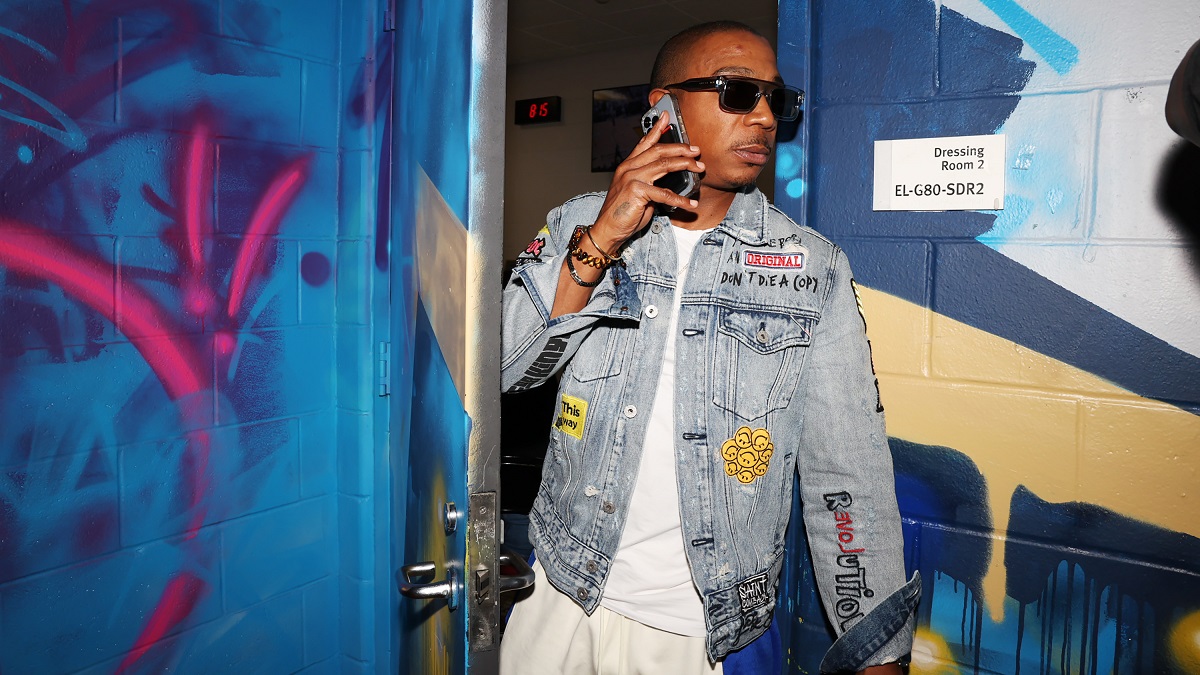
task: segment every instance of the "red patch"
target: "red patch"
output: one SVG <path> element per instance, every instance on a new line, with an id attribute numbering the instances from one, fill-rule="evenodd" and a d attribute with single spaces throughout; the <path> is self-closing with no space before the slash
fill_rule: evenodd
<path id="1" fill-rule="evenodd" d="M 540 256 L 545 244 L 545 238 L 537 238 L 528 244 L 524 252 L 531 255 L 536 256 L 534 257 Z"/>
<path id="2" fill-rule="evenodd" d="M 806 252 L 802 251 L 787 253 L 761 253 L 753 251 L 744 251 L 742 260 L 743 266 L 757 267 L 773 269 L 788 269 L 801 270 L 805 268 Z"/>

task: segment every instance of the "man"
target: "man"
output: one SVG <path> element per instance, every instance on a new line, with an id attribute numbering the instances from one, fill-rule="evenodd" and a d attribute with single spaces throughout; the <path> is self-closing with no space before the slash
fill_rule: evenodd
<path id="1" fill-rule="evenodd" d="M 539 578 L 532 596 L 515 607 L 502 645 L 501 670 L 508 675 L 551 673 L 730 673 L 775 654 L 763 672 L 779 672 L 779 649 L 761 636 L 771 626 L 792 498 L 793 471 L 798 471 L 817 584 L 838 640 L 826 656 L 822 671 L 901 672 L 896 662 L 910 651 L 919 578 L 905 585 L 893 473 L 864 327 L 845 256 L 835 245 L 771 207 L 753 184 L 774 149 L 778 121 L 799 115 L 799 92 L 784 87 L 768 40 L 740 23 L 720 22 L 697 26 L 669 39 L 658 55 L 652 77 L 651 105 L 668 93 L 676 98 L 692 145 L 658 143 L 666 121 L 661 119 L 617 169 L 607 193 L 582 195 L 557 208 L 522 258 L 504 295 L 502 379 L 506 390 L 522 390 L 561 372 L 556 420 L 530 525 Z M 702 175 L 694 199 L 652 185 L 665 174 L 683 169 Z"/>
<path id="2" fill-rule="evenodd" d="M 1200 40 L 1191 46 L 1174 72 L 1169 88 L 1165 106 L 1166 120 L 1173 131 L 1193 144 L 1200 146 Z"/>

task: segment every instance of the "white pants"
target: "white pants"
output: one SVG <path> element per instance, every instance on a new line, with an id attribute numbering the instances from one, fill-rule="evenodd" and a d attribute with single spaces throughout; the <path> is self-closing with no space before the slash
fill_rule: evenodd
<path id="1" fill-rule="evenodd" d="M 531 596 L 515 604 L 501 644 L 500 675 L 661 675 L 665 673 L 684 675 L 721 675 L 722 665 L 708 662 L 704 637 L 687 637 L 652 628 L 601 607 L 589 616 L 576 604 L 547 581 L 539 562 L 533 564 L 537 581 Z"/>

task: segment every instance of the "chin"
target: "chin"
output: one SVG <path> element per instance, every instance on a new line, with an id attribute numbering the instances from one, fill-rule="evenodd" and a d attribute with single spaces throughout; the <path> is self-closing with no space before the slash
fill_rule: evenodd
<path id="1" fill-rule="evenodd" d="M 754 185 L 762 171 L 757 171 L 748 172 L 741 175 L 729 177 L 720 189 L 732 191 L 738 191 Z"/>

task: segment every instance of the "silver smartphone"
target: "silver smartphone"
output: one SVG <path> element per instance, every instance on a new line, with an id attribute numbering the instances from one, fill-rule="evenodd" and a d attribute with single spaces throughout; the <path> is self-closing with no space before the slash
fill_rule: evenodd
<path id="1" fill-rule="evenodd" d="M 674 98 L 669 93 L 663 95 L 657 103 L 641 117 L 641 124 L 644 136 L 657 123 L 662 115 L 666 115 L 669 120 L 668 126 L 661 136 L 659 142 L 690 144 L 677 104 Z M 654 182 L 655 186 L 666 188 L 682 196 L 689 197 L 698 190 L 700 181 L 696 173 L 685 170 L 667 174 Z"/>

